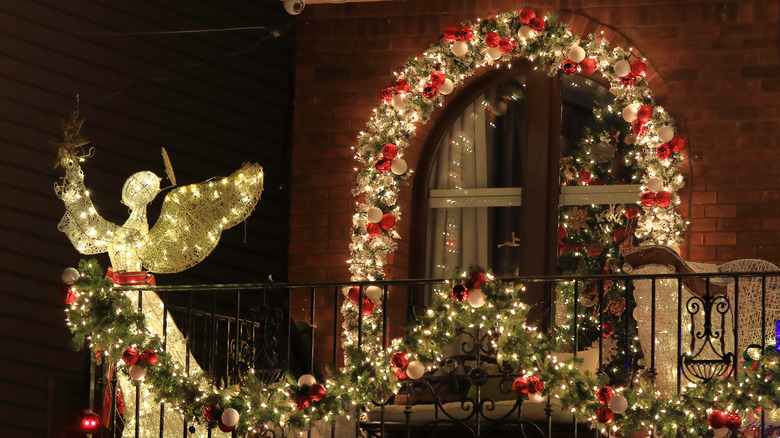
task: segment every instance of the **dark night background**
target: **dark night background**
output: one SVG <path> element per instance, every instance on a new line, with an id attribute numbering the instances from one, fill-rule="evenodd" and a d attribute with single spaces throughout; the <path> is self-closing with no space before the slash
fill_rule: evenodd
<path id="1" fill-rule="evenodd" d="M 101 215 L 120 224 L 127 218 L 127 209 L 119 203 L 122 184 L 134 172 L 147 169 L 164 176 L 160 147 L 166 147 L 180 186 L 230 174 L 245 162 L 259 162 L 265 169 L 265 192 L 249 221 L 223 233 L 221 244 L 207 260 L 185 274 L 157 276 L 157 284 L 265 281 L 271 274 L 275 280 L 286 280 L 289 219 L 289 171 L 295 48 L 293 18 L 285 13 L 279 1 L 174 0 L 118 2 L 104 0 L 68 2 L 7 0 L 0 4 L 0 231 L 0 260 L 0 437 L 78 436 L 68 429 L 82 406 L 83 356 L 73 351 L 58 293 L 62 268 L 76 265 L 81 257 L 56 226 L 64 210 L 52 187 L 63 172 L 53 167 L 56 151 L 49 141 L 58 134 L 60 119 L 67 117 L 79 94 L 81 114 L 86 120 L 82 134 L 91 141 L 96 153 L 84 166 L 86 181 Z M 267 26 L 260 30 L 164 35 L 120 35 L 126 33 L 238 27 Z M 164 191 L 150 209 L 152 223 L 162 201 Z M 107 267 L 107 255 L 97 257 Z"/>

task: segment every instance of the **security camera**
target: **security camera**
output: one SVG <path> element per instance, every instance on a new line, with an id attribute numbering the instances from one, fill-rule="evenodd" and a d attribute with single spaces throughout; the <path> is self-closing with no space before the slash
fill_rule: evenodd
<path id="1" fill-rule="evenodd" d="M 305 6 L 305 0 L 282 0 L 284 5 L 285 10 L 291 15 L 296 15 L 300 14 L 303 10 Z"/>

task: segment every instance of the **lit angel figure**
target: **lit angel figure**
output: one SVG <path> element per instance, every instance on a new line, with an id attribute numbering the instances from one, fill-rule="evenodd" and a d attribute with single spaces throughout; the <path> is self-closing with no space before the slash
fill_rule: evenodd
<path id="1" fill-rule="evenodd" d="M 122 203 L 130 208 L 130 216 L 121 226 L 108 221 L 99 215 L 90 197 L 80 164 L 93 153 L 83 151 L 88 141 L 79 134 L 83 121 L 75 110 L 68 121 L 62 121 L 62 136 L 52 142 L 58 149 L 57 165 L 66 169 L 62 183 L 54 185 L 56 194 L 64 202 L 66 211 L 58 226 L 68 237 L 76 249 L 83 254 L 108 253 L 112 265 L 107 275 L 118 285 L 141 284 L 155 284 L 151 273 L 175 273 L 190 268 L 204 259 L 217 245 L 222 231 L 243 221 L 251 214 L 263 191 L 263 174 L 261 166 L 254 163 L 246 164 L 228 177 L 175 188 L 165 196 L 157 222 L 150 228 L 147 217 L 147 207 L 160 192 L 161 178 L 149 171 L 137 172 L 126 181 L 122 190 Z M 143 291 L 142 310 L 145 316 L 148 336 L 167 337 L 167 351 L 179 365 L 187 363 L 186 343 L 183 335 L 167 312 L 160 298 L 152 291 Z M 142 389 L 140 408 L 140 430 L 159 430 L 160 422 L 159 405 Z M 177 413 L 169 411 L 164 416 L 166 436 L 181 436 L 182 417 Z M 189 374 L 197 374 L 203 371 L 190 354 Z M 167 155 L 163 149 L 166 172 L 172 183 L 176 184 Z M 134 431 L 134 415 L 128 415 L 126 419 L 125 434 Z M 128 414 L 134 413 L 135 397 L 124 397 Z M 126 391 L 131 390 L 130 382 L 119 372 L 120 387 Z M 132 292 L 128 296 L 137 303 L 140 293 Z M 163 333 L 164 322 L 167 317 L 167 333 Z"/>

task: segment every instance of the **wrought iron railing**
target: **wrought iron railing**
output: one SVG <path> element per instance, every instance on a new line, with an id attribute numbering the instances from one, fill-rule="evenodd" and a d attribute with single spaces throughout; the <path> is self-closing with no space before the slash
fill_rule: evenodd
<path id="1" fill-rule="evenodd" d="M 751 348 L 762 351 L 776 342 L 775 325 L 780 316 L 773 303 L 780 303 L 780 272 L 709 273 L 705 274 L 647 273 L 635 269 L 632 275 L 502 278 L 545 289 L 546 303 L 560 303 L 562 293 L 569 293 L 568 305 L 543 305 L 541 326 L 565 348 L 560 356 L 595 358 L 596 373 L 606 373 L 615 384 L 631 385 L 638 374 L 648 375 L 666 394 L 678 392 L 687 381 L 736 378 L 742 356 Z M 285 372 L 321 374 L 326 363 L 343 364 L 340 347 L 342 288 L 366 283 L 293 283 L 128 287 L 116 288 L 130 294 L 149 289 L 157 291 L 187 340 L 186 349 L 209 375 L 215 388 L 238 383 L 251 371 L 270 382 Z M 599 431 L 557 407 L 550 396 L 534 406 L 510 392 L 514 373 L 497 362 L 489 339 L 493 334 L 463 328 L 458 332 L 461 341 L 436 375 L 405 383 L 402 391 L 388 400 L 378 400 L 375 406 L 361 406 L 362 413 L 348 435 L 336 426 L 318 429 L 313 435 L 386 437 L 451 436 L 483 437 L 512 435 L 541 437 L 599 435 Z M 139 436 L 137 411 L 118 415 L 114 379 L 96 379 L 94 409 L 112 408 L 111 423 L 95 436 Z M 385 309 L 410 308 L 409 303 L 446 281 L 437 279 L 374 282 L 385 291 Z M 605 285 L 622 285 L 627 306 L 622 309 L 621 331 L 609 326 Z M 405 311 L 383 317 L 383 346 L 397 332 Z M 775 433 L 763 410 L 745 427 L 763 437 Z M 187 438 L 192 426 L 185 423 L 173 433 Z M 123 430 L 124 422 L 136 415 L 135 430 Z M 159 437 L 173 436 L 161 418 Z M 618 339 L 604 336 L 610 331 L 621 332 Z M 103 399 L 104 394 L 114 394 L 113 404 Z M 107 376 L 106 372 L 92 369 L 95 376 Z M 279 436 L 279 432 L 267 431 L 265 436 Z M 740 308 L 749 301 L 752 308 Z"/>

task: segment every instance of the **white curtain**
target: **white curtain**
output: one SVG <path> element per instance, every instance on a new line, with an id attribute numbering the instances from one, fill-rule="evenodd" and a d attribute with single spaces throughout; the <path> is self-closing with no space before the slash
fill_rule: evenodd
<path id="1" fill-rule="evenodd" d="M 492 141 L 493 129 L 483 103 L 486 97 L 482 96 L 469 105 L 455 122 L 440 144 L 432 170 L 429 189 L 467 189 L 488 187 L 488 163 L 487 150 Z M 431 278 L 443 278 L 450 274 L 455 267 L 473 265 L 488 266 L 488 207 L 466 207 L 464 208 L 434 208 L 429 210 L 427 260 L 426 277 Z"/>

